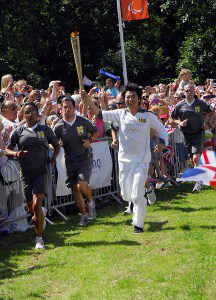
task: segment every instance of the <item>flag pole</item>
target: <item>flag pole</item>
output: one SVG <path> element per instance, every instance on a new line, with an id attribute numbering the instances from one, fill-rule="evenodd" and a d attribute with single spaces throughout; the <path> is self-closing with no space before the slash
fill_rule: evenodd
<path id="1" fill-rule="evenodd" d="M 117 0 L 117 4 L 118 18 L 118 22 L 120 37 L 121 50 L 122 58 L 123 73 L 124 81 L 124 85 L 126 86 L 128 82 L 127 73 L 126 63 L 125 54 L 124 41 L 123 32 L 123 28 L 121 12 L 120 0 Z"/>

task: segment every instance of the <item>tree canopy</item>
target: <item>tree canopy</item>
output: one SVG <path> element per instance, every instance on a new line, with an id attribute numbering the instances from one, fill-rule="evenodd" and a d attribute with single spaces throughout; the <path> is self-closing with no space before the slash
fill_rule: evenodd
<path id="1" fill-rule="evenodd" d="M 122 66 L 116 4 L 116 0 L 60 0 L 56 1 L 52 0 L 0 0 L 1 16 L 0 29 L 1 51 L 0 56 L 1 76 L 10 72 L 16 78 L 26 78 L 34 85 L 43 85 L 54 79 L 60 79 L 66 83 L 67 89 L 78 85 L 74 61 L 70 41 L 70 33 L 77 27 L 80 33 L 83 73 L 91 79 L 104 80 L 99 75 L 99 70 L 102 68 L 122 77 Z M 215 73 L 215 58 L 216 48 L 214 40 L 215 34 L 215 26 L 216 4 L 215 0 L 151 0 L 149 4 L 150 19 L 129 22 L 125 22 L 124 35 L 128 76 L 129 80 L 145 85 L 161 81 L 165 82 L 176 76 L 182 67 L 191 69 L 194 78 L 198 81 L 202 81 L 208 77 L 213 77 Z"/>

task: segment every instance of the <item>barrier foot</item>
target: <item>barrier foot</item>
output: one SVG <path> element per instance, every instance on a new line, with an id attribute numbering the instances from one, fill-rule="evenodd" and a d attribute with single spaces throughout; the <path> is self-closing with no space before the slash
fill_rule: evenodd
<path id="1" fill-rule="evenodd" d="M 55 207 L 52 207 L 63 219 L 68 220 L 68 218 Z"/>
<path id="2" fill-rule="evenodd" d="M 119 198 L 121 197 L 118 197 L 113 194 L 112 193 L 112 197 L 120 204 L 123 205 L 123 203 L 121 199 Z"/>
<path id="3" fill-rule="evenodd" d="M 46 217 L 45 218 L 46 222 L 50 225 L 54 225 L 55 224 Z"/>
<path id="4" fill-rule="evenodd" d="M 171 178 L 170 180 L 172 184 L 173 184 L 179 187 L 180 185 L 180 184 L 176 182 L 176 181 Z"/>

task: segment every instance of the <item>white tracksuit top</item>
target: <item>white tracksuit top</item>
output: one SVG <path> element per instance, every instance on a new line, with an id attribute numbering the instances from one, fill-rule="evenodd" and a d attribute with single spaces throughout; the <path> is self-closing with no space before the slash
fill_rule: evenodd
<path id="1" fill-rule="evenodd" d="M 124 162 L 144 162 L 149 163 L 151 159 L 150 142 L 150 128 L 156 130 L 160 138 L 164 139 L 166 146 L 168 143 L 168 135 L 163 125 L 157 118 L 153 113 L 147 111 L 145 112 L 137 112 L 134 116 L 126 109 L 119 109 L 111 111 L 102 111 L 103 120 L 112 122 L 119 127 L 119 150 L 118 157 L 119 161 Z"/>

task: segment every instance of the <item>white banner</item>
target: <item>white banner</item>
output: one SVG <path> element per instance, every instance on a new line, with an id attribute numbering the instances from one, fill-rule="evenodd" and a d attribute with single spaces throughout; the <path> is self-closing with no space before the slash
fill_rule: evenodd
<path id="1" fill-rule="evenodd" d="M 97 142 L 92 144 L 91 146 L 93 150 L 93 165 L 92 174 L 90 180 L 90 184 L 89 184 L 92 189 L 95 189 L 111 185 L 112 167 L 112 160 L 107 140 L 101 142 Z M 64 151 L 62 147 L 59 155 L 57 159 L 58 179 L 56 189 L 56 196 L 65 196 L 70 194 L 71 190 L 66 187 L 65 181 L 67 177 L 66 176 L 65 164 Z"/>
<path id="2" fill-rule="evenodd" d="M 103 142 L 98 142 L 94 143 L 91 145 L 93 149 L 93 166 L 92 173 L 89 184 L 92 189 L 95 189 L 111 185 L 112 167 L 112 160 L 109 148 L 108 143 L 107 141 L 101 141 Z"/>

